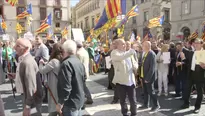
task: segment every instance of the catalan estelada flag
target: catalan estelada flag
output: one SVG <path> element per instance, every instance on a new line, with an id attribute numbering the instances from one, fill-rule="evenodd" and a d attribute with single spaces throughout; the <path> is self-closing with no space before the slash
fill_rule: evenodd
<path id="1" fill-rule="evenodd" d="M 130 17 L 128 19 L 135 16 L 139 15 L 139 9 L 138 5 L 136 5 L 133 7 L 132 8 L 126 15 L 128 17 Z"/>
<path id="2" fill-rule="evenodd" d="M 21 34 L 22 33 L 22 29 L 23 31 L 24 29 L 18 22 L 16 25 L 16 30 L 18 34 Z"/>
<path id="3" fill-rule="evenodd" d="M 201 38 L 204 42 L 205 40 L 205 23 L 203 23 L 202 33 Z"/>
<path id="4" fill-rule="evenodd" d="M 49 40 L 51 40 L 53 37 L 53 32 L 52 28 L 49 28 L 47 35 L 46 39 L 47 38 Z"/>
<path id="5" fill-rule="evenodd" d="M 189 39 L 194 39 L 198 37 L 198 29 L 194 31 L 189 37 Z"/>
<path id="6" fill-rule="evenodd" d="M 20 14 L 15 17 L 18 19 L 22 19 L 28 16 L 32 15 L 32 6 L 33 5 L 29 4 L 27 9 Z"/>
<path id="7" fill-rule="evenodd" d="M 38 29 L 37 29 L 35 33 L 37 34 L 43 32 L 51 26 L 52 22 L 51 17 L 51 12 L 45 19 Z"/>
<path id="8" fill-rule="evenodd" d="M 62 37 L 65 37 L 68 33 L 68 27 L 67 26 L 62 30 L 61 35 L 62 33 Z"/>
<path id="9" fill-rule="evenodd" d="M 18 2 L 18 0 L 6 0 L 6 2 L 13 6 L 17 4 Z"/>
<path id="10" fill-rule="evenodd" d="M 105 23 L 109 22 L 107 21 L 114 18 L 119 15 L 126 14 L 126 0 L 107 0 L 107 2 L 103 12 L 99 20 L 94 29 L 95 30 L 96 30 L 100 28 L 105 25 Z"/>
<path id="11" fill-rule="evenodd" d="M 132 9 L 126 14 L 125 18 L 124 18 L 120 21 L 117 22 L 115 26 L 116 27 L 118 28 L 122 25 L 126 24 L 127 21 L 131 18 L 135 16 L 139 15 L 139 9 L 138 5 L 134 5 L 136 6 L 132 7 Z"/>
<path id="12" fill-rule="evenodd" d="M 164 16 L 159 16 L 161 17 L 157 17 L 149 20 L 148 28 L 154 28 L 152 27 L 162 26 L 162 25 L 164 22 Z"/>
<path id="13" fill-rule="evenodd" d="M 7 29 L 7 25 L 5 21 L 4 20 L 3 18 L 1 24 L 2 29 L 6 30 Z"/>
<path id="14" fill-rule="evenodd" d="M 150 31 L 148 31 L 148 32 L 145 36 L 143 40 L 144 41 L 150 41 L 150 40 L 152 37 L 152 35 Z"/>

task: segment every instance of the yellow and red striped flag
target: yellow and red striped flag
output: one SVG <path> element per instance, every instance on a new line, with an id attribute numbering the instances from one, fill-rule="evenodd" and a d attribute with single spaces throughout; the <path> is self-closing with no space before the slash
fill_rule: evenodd
<path id="1" fill-rule="evenodd" d="M 65 37 L 68 33 L 68 27 L 67 26 L 62 30 L 61 35 L 62 33 L 62 37 Z"/>
<path id="2" fill-rule="evenodd" d="M 25 29 L 18 23 L 17 22 L 16 29 L 16 30 L 18 34 L 22 33 L 22 29 L 23 30 Z"/>
<path id="3" fill-rule="evenodd" d="M 204 21 L 203 26 L 201 38 L 204 42 L 205 40 L 205 23 Z"/>
<path id="4" fill-rule="evenodd" d="M 191 34 L 189 38 L 192 39 L 194 39 L 198 37 L 198 29 L 196 30 Z"/>
<path id="5" fill-rule="evenodd" d="M 128 19 L 135 16 L 139 15 L 139 9 L 138 5 L 136 5 L 133 7 L 132 8 L 126 15 L 128 18 Z"/>
<path id="6" fill-rule="evenodd" d="M 2 18 L 2 24 L 1 22 L 2 29 L 6 30 L 7 28 L 7 24 L 6 23 Z"/>
<path id="7" fill-rule="evenodd" d="M 18 2 L 18 0 L 6 0 L 6 2 L 13 6 L 17 4 Z"/>
<path id="8" fill-rule="evenodd" d="M 32 5 L 30 3 L 25 11 L 24 11 L 20 14 L 15 17 L 19 20 L 20 19 L 26 18 L 25 17 L 33 15 L 32 14 Z"/>
<path id="9" fill-rule="evenodd" d="M 162 25 L 164 21 L 164 16 L 159 16 L 161 17 L 156 17 L 149 20 L 148 28 L 154 28 L 152 27 L 162 26 Z"/>
<path id="10" fill-rule="evenodd" d="M 35 33 L 37 34 L 43 32 L 51 26 L 51 13 L 50 13 L 43 22 L 38 29 L 37 29 Z"/>

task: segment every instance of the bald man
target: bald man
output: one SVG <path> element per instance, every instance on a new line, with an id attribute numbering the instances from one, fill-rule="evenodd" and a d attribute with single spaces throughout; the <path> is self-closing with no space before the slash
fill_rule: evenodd
<path id="1" fill-rule="evenodd" d="M 127 51 L 126 50 L 126 44 L 124 40 L 122 39 L 118 39 L 116 40 L 115 41 L 116 49 L 111 52 L 111 57 L 114 68 L 114 73 L 113 84 L 116 84 L 116 88 L 118 92 L 120 101 L 121 108 L 121 112 L 123 115 L 124 116 L 128 116 L 128 109 L 126 101 L 126 97 L 128 96 L 130 104 L 130 106 L 131 116 L 135 116 L 137 115 L 136 106 L 135 88 L 136 84 L 134 72 L 133 71 L 135 64 L 133 63 L 131 58 L 135 51 L 131 49 Z"/>
<path id="2" fill-rule="evenodd" d="M 152 103 L 153 101 L 153 105 L 151 111 L 152 112 L 157 112 L 159 109 L 160 108 L 155 91 L 154 90 L 155 74 L 155 64 L 156 66 L 155 59 L 156 55 L 155 54 L 151 49 L 151 43 L 148 41 L 144 41 L 142 45 L 143 51 L 145 53 L 143 53 L 141 69 L 140 76 L 141 77 L 143 81 L 144 97 L 144 102 L 143 106 L 140 107 L 140 109 L 145 109 L 149 107 L 149 101 L 148 103 L 149 99 L 148 99 L 150 96 Z"/>
<path id="3" fill-rule="evenodd" d="M 18 74 L 21 80 L 24 98 L 23 101 L 24 101 L 23 106 L 23 116 L 41 116 L 41 112 L 42 96 L 42 87 L 39 73 L 38 72 L 38 67 L 36 62 L 33 57 L 30 53 L 30 48 L 31 50 L 32 45 L 29 40 L 20 38 L 20 39 L 17 40 L 15 45 L 14 48 L 16 52 L 16 54 L 20 57 L 18 58 L 19 66 L 16 76 Z M 10 75 L 10 78 L 15 78 L 15 76 L 14 75 Z"/>

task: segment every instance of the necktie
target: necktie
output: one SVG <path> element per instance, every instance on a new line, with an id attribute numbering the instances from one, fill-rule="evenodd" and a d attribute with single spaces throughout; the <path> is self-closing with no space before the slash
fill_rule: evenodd
<path id="1" fill-rule="evenodd" d="M 143 68 L 144 66 L 144 62 L 146 58 L 148 53 L 145 53 L 142 61 L 141 72 L 141 77 L 144 78 L 144 72 Z"/>

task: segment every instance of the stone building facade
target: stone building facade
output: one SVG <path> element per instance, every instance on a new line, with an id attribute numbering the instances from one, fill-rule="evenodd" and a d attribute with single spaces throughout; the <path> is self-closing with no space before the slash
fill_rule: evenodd
<path id="1" fill-rule="evenodd" d="M 174 40 L 178 40 L 180 39 L 176 37 L 178 34 L 183 33 L 184 37 L 184 38 L 181 39 L 186 39 L 190 34 L 198 29 L 199 35 L 200 37 L 202 32 L 202 30 L 201 32 L 203 26 L 202 24 L 205 20 L 205 1 L 203 0 L 172 0 L 171 3 L 173 9 L 171 11 L 171 18 L 172 16 L 171 22 L 172 26 L 171 33 L 171 39 Z"/>
<path id="2" fill-rule="evenodd" d="M 169 39 L 170 37 L 170 28 L 171 30 L 170 20 L 171 4 L 169 0 L 130 0 L 127 4 L 127 11 L 129 11 L 134 5 L 138 4 L 139 8 L 139 15 L 130 19 L 128 22 L 125 27 L 125 36 L 128 36 L 132 30 L 133 29 L 137 29 L 137 34 L 142 38 L 150 31 L 152 35 L 159 39 Z M 165 21 L 162 27 L 158 27 L 154 28 L 151 29 L 147 28 L 148 24 L 148 20 L 157 17 L 161 16 L 164 15 L 165 17 Z"/>
<path id="3" fill-rule="evenodd" d="M 43 20 L 44 20 L 49 13 L 52 13 L 52 27 L 54 31 L 54 34 L 58 36 L 59 37 L 61 37 L 61 29 L 63 29 L 65 25 L 70 25 L 71 19 L 70 0 L 18 0 L 18 4 L 16 6 L 12 6 L 5 2 L 5 0 L 0 0 L 0 14 L 5 20 L 8 28 L 6 31 L 6 33 L 14 37 L 15 38 L 17 38 L 16 25 L 17 22 L 19 22 L 25 29 L 22 35 L 27 31 L 29 30 L 30 31 L 33 33 L 39 28 L 42 21 Z M 30 2 L 31 3 L 33 8 L 33 12 L 32 17 L 33 19 L 31 28 L 28 28 L 27 24 L 26 19 L 16 20 L 16 16 L 25 10 L 27 6 Z M 46 37 L 47 32 L 44 32 L 40 34 L 41 36 Z M 70 34 L 68 34 L 68 37 L 70 37 Z"/>

